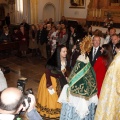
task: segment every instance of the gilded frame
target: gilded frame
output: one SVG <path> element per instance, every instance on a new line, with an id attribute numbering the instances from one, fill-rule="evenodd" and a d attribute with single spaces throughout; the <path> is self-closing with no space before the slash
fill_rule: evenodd
<path id="1" fill-rule="evenodd" d="M 84 9 L 86 5 L 86 0 L 70 0 L 70 7 L 68 8 L 83 8 Z"/>

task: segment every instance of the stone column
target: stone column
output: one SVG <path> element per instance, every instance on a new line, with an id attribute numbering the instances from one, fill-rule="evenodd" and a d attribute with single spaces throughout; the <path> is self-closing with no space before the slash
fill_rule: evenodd
<path id="1" fill-rule="evenodd" d="M 60 5 L 59 12 L 59 21 L 61 18 L 61 16 L 64 16 L 64 0 L 60 0 L 59 5 L 60 3 L 59 7 Z"/>
<path id="2" fill-rule="evenodd" d="M 23 0 L 20 1 L 16 0 L 15 1 L 15 21 L 18 25 L 19 24 L 22 22 L 23 18 Z"/>
<path id="3" fill-rule="evenodd" d="M 38 22 L 38 0 L 33 0 L 35 1 L 31 0 L 30 2 L 31 14 L 31 24 L 37 24 Z"/>

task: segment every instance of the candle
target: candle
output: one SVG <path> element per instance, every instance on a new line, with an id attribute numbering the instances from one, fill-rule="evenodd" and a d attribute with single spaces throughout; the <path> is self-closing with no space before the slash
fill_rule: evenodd
<path id="1" fill-rule="evenodd" d="M 99 17 L 101 17 L 101 8 L 99 11 Z"/>
<path id="2" fill-rule="evenodd" d="M 93 18 L 94 16 L 95 11 L 93 9 Z"/>
<path id="3" fill-rule="evenodd" d="M 98 12 L 97 14 L 97 8 L 96 11 L 96 18 L 97 16 Z"/>

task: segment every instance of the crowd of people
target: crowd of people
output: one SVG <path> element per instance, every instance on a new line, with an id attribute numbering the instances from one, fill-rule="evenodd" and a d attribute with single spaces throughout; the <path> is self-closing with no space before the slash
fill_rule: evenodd
<path id="1" fill-rule="evenodd" d="M 13 33 L 8 37 L 9 32 L 8 27 L 3 28 L 3 32 L 0 37 L 1 42 L 15 41 L 19 41 L 19 50 L 22 56 L 26 56 L 28 48 L 32 50 L 33 56 L 38 55 L 42 58 L 47 59 L 47 62 L 45 67 L 46 69 L 40 80 L 39 84 L 36 99 L 36 103 L 34 97 L 30 94 L 31 101 L 29 107 L 24 108 L 24 106 L 22 106 L 22 110 L 27 110 L 27 115 L 30 120 L 40 120 L 44 118 L 48 119 L 73 120 L 116 120 L 120 118 L 119 109 L 120 111 L 119 102 L 120 102 L 119 97 L 120 92 L 119 88 L 120 72 L 119 62 L 120 58 L 120 36 L 116 32 L 115 28 L 112 27 L 104 34 L 99 30 L 92 31 L 91 27 L 86 29 L 86 25 L 82 27 L 71 24 L 70 26 L 64 16 L 63 16 L 58 24 L 54 24 L 54 23 L 50 17 L 49 21 L 45 20 L 44 23 L 41 23 L 36 26 L 33 23 L 30 27 L 25 20 L 21 23 L 19 31 L 15 28 Z M 7 88 L 7 84 L 1 93 L 0 102 L 0 119 L 6 114 L 14 114 L 18 113 L 21 109 L 21 105 L 23 105 L 23 96 L 21 92 L 16 88 Z M 12 96 L 17 101 L 11 100 L 8 101 L 4 98 Z M 29 115 L 30 111 L 32 116 Z M 36 110 L 35 107 L 35 102 L 36 104 Z"/>

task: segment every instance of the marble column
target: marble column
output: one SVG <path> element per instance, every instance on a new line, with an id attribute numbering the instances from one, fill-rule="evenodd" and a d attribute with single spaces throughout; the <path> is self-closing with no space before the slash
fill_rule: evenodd
<path id="1" fill-rule="evenodd" d="M 16 24 L 20 24 L 22 22 L 23 18 L 23 0 L 19 1 L 20 0 L 15 0 L 15 22 Z"/>

